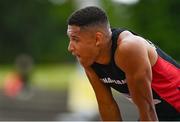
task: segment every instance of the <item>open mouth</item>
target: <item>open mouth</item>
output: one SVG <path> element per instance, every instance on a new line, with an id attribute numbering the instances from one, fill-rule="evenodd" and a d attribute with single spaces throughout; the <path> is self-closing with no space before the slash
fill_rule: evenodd
<path id="1" fill-rule="evenodd" d="M 79 55 L 73 52 L 72 51 L 72 55 L 76 57 L 81 57 Z"/>
<path id="2" fill-rule="evenodd" d="M 80 56 L 78 55 L 76 55 L 76 59 L 79 60 L 80 60 Z"/>
<path id="3" fill-rule="evenodd" d="M 80 55 L 76 54 L 77 53 L 72 52 L 72 55 L 76 57 L 76 59 L 80 59 Z"/>
<path id="4" fill-rule="evenodd" d="M 77 58 L 80 58 L 80 55 L 76 55 Z"/>

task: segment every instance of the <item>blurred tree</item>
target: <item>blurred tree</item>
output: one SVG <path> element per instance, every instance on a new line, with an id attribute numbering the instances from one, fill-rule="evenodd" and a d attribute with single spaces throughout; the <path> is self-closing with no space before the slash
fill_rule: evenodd
<path id="1" fill-rule="evenodd" d="M 131 14 L 129 10 L 129 6 L 127 5 L 114 2 L 111 1 L 111 2 L 108 0 L 102 0 L 104 1 L 100 1 L 102 2 L 102 6 L 105 10 L 106 11 L 109 18 L 110 23 L 112 28 L 123 27 L 127 27 L 125 28 L 130 27 L 131 29 L 132 25 L 130 24 L 130 20 Z"/>
<path id="2" fill-rule="evenodd" d="M 33 56 L 36 62 L 48 62 L 67 61 L 69 57 L 65 56 L 68 55 L 67 51 L 67 44 L 68 42 L 66 36 L 66 20 L 68 16 L 72 11 L 72 4 L 71 0 L 67 0 L 61 3 L 56 4 L 51 0 L 25 0 L 27 1 L 21 0 L 4 0 L 0 2 L 0 41 L 0 62 L 5 63 L 14 61 L 16 56 L 22 53 L 27 53 Z"/>
<path id="3" fill-rule="evenodd" d="M 14 60 L 19 54 L 26 53 L 32 56 L 36 63 L 49 62 L 61 62 L 72 61 L 73 57 L 68 53 L 67 49 L 68 43 L 68 39 L 66 35 L 66 20 L 69 15 L 74 9 L 74 0 L 15 0 L 2 0 L 0 3 L 0 63 L 13 63 Z M 159 46 L 173 57 L 178 60 L 180 60 L 180 48 L 178 44 L 178 40 L 180 40 L 179 31 L 180 33 L 180 10 L 179 8 L 180 4 L 180 0 L 172 0 L 174 1 L 166 0 L 141 0 L 136 4 L 129 5 L 123 4 L 118 4 L 108 0 L 102 0 L 101 3 L 102 7 L 106 10 L 110 20 L 112 27 L 122 27 L 127 28 L 136 32 L 149 39 Z"/>
<path id="4" fill-rule="evenodd" d="M 180 13 L 180 7 L 179 9 L 180 2 L 179 0 L 175 0 L 171 1 L 167 0 L 140 0 L 135 4 L 126 4 L 114 2 L 109 2 L 109 0 L 105 0 L 101 3 L 103 3 L 103 7 L 107 12 L 109 16 L 110 24 L 111 22 L 112 27 L 116 27 L 127 28 L 130 30 L 134 31 L 146 38 L 150 40 L 159 46 L 166 52 L 171 55 L 175 59 L 180 61 L 180 57 L 179 53 L 180 51 L 180 47 L 178 44 L 178 40 L 180 40 L 180 36 L 179 36 L 178 32 L 180 32 Z"/>
<path id="5" fill-rule="evenodd" d="M 180 48 L 178 42 L 180 39 L 179 33 L 180 31 L 180 10 L 179 5 L 180 7 L 180 1 L 178 0 L 172 0 L 174 1 L 168 0 L 140 0 L 138 4 L 136 4 L 130 8 L 132 15 L 133 15 L 131 19 L 131 24 L 136 25 L 136 31 L 152 41 L 156 44 L 160 46 L 163 50 L 169 54 L 174 58 L 180 61 L 180 54 L 179 56 Z"/>

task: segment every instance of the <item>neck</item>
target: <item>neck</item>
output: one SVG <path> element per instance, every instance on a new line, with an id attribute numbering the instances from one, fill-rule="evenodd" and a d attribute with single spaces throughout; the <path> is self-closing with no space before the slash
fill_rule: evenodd
<path id="1" fill-rule="evenodd" d="M 112 40 L 109 40 L 102 48 L 100 51 L 99 55 L 96 61 L 94 62 L 101 64 L 109 64 L 109 63 L 111 59 L 111 52 Z"/>

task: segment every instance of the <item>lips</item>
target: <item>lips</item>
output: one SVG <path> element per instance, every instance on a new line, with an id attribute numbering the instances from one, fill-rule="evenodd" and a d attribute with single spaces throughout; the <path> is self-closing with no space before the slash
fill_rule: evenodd
<path id="1" fill-rule="evenodd" d="M 80 58 L 80 55 L 76 54 L 77 53 L 72 52 L 72 55 L 78 58 Z"/>
<path id="2" fill-rule="evenodd" d="M 80 56 L 78 55 L 76 56 L 77 60 L 80 60 Z"/>
<path id="3" fill-rule="evenodd" d="M 77 56 L 76 55 L 73 51 L 72 54 L 73 56 Z"/>

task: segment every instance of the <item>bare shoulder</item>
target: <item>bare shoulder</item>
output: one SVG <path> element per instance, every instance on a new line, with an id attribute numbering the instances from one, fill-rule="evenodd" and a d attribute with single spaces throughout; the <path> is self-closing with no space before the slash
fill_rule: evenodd
<path id="1" fill-rule="evenodd" d="M 117 46 L 116 55 L 120 54 L 118 53 L 124 54 L 128 54 L 129 56 L 134 55 L 138 55 L 140 53 L 146 53 L 148 46 L 147 48 L 147 43 L 145 39 L 139 36 L 137 36 L 128 31 L 126 31 L 122 32 L 119 36 L 117 43 Z"/>
<path id="2" fill-rule="evenodd" d="M 118 55 L 122 53 L 126 55 L 131 56 L 135 55 L 137 57 L 141 55 L 142 56 L 148 56 L 151 66 L 152 66 L 156 63 L 158 56 L 157 51 L 156 53 L 156 48 L 152 45 L 147 42 L 143 37 L 137 36 L 128 31 L 125 31 L 121 33 L 118 39 L 118 45 L 117 43 L 118 47 L 116 53 Z"/>
<path id="3" fill-rule="evenodd" d="M 139 36 L 137 36 L 128 31 L 125 31 L 121 33 L 118 39 L 117 48 L 115 54 L 115 60 L 116 64 L 124 70 L 127 71 L 125 70 L 129 71 L 129 69 L 133 70 L 137 69 L 137 66 L 142 66 L 147 64 L 149 60 L 148 53 L 148 47 L 147 43 L 145 39 Z"/>
<path id="4" fill-rule="evenodd" d="M 130 46 L 134 47 L 138 46 L 145 47 L 147 44 L 146 40 L 143 38 L 139 36 L 135 35 L 128 31 L 124 31 L 119 35 L 118 42 L 118 47 L 122 47 L 126 46 L 130 47 L 128 46 L 132 47 Z"/>

